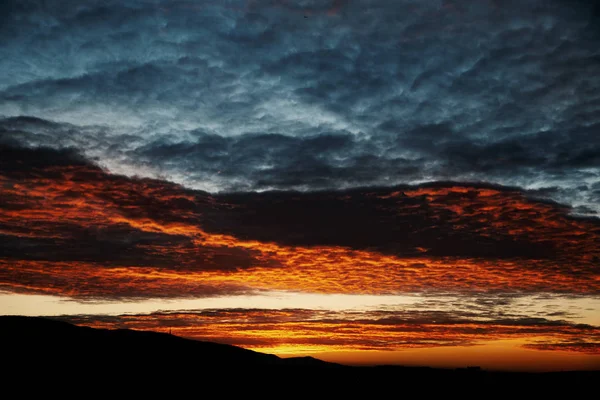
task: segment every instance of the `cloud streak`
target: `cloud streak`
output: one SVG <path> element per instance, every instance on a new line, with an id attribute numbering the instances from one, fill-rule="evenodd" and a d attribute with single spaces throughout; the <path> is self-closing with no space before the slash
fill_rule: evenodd
<path id="1" fill-rule="evenodd" d="M 301 347 L 309 351 L 356 350 L 382 350 L 393 351 L 417 348 L 478 345 L 493 340 L 520 339 L 526 348 L 546 349 L 598 354 L 598 327 L 542 318 L 518 317 L 499 319 L 485 313 L 427 311 L 385 311 L 363 312 L 350 311 L 340 312 L 296 309 L 269 310 L 251 309 L 220 309 L 191 312 L 173 312 L 144 315 L 98 316 L 66 316 L 61 319 L 77 324 L 112 329 L 119 328 L 166 331 L 171 330 L 178 335 L 190 338 L 216 341 L 270 352 L 287 351 L 294 347 Z"/>

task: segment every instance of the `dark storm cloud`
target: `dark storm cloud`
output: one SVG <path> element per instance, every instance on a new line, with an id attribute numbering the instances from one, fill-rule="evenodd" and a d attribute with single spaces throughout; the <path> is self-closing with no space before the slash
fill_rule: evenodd
<path id="1" fill-rule="evenodd" d="M 3 5 L 0 51 L 0 116 L 28 115 L 46 120 L 3 120 L 2 128 L 34 145 L 73 146 L 118 173 L 167 178 L 190 187 L 208 190 L 301 189 L 325 189 L 444 180 L 485 181 L 534 189 L 557 188 L 548 197 L 574 205 L 573 213 L 592 214 L 599 211 L 594 191 L 581 189 L 599 182 L 600 144 L 600 98 L 597 91 L 600 68 L 597 8 L 593 2 L 529 1 L 310 1 L 296 2 L 269 0 L 193 1 L 4 1 Z"/>

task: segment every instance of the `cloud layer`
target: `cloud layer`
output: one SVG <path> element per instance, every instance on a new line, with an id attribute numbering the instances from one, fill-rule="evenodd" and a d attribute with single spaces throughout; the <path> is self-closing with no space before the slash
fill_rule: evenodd
<path id="1" fill-rule="evenodd" d="M 0 38 L 0 116 L 8 117 L 1 123 L 4 134 L 22 136 L 35 145 L 74 146 L 117 173 L 166 178 L 200 190 L 325 189 L 444 180 L 483 181 L 543 190 L 550 197 L 579 207 L 572 211 L 583 215 L 598 212 L 600 98 L 595 88 L 599 86 L 598 32 L 593 2 L 541 1 L 459 1 L 444 0 L 294 1 L 266 0 L 194 1 L 4 1 Z M 11 118 L 28 115 L 56 122 Z"/>
<path id="2" fill-rule="evenodd" d="M 500 318 L 489 314 L 473 312 L 413 311 L 382 311 L 362 312 L 352 311 L 338 312 L 294 309 L 272 310 L 248 309 L 220 309 L 194 312 L 155 313 L 147 315 L 97 316 L 71 316 L 62 318 L 70 322 L 99 328 L 156 330 L 165 332 L 171 330 L 177 335 L 190 338 L 215 341 L 270 352 L 288 352 L 296 346 L 310 352 L 340 350 L 383 350 L 387 351 L 446 346 L 471 346 L 494 340 L 519 339 L 524 347 L 547 350 L 558 350 L 600 355 L 599 328 L 588 325 L 571 323 L 567 321 L 518 316 Z"/>
<path id="3" fill-rule="evenodd" d="M 485 292 L 544 292 L 596 294 L 599 290 L 600 226 L 596 218 L 571 217 L 567 206 L 537 199 L 530 193 L 502 186 L 443 183 L 338 191 L 239 193 L 216 195 L 184 188 L 171 182 L 110 174 L 70 150 L 19 147 L 0 145 L 0 236 L 0 285 L 6 289 L 89 298 L 185 297 L 237 294 L 267 290 L 283 290 L 322 293 L 364 293 L 375 294 L 432 291 Z"/>

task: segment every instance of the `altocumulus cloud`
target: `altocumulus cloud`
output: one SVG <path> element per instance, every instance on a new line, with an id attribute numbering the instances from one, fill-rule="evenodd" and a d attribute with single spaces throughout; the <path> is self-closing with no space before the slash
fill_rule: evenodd
<path id="1" fill-rule="evenodd" d="M 600 97 L 600 68 L 598 14 L 593 2 L 548 0 L 504 1 L 321 0 L 309 1 L 258 0 L 202 1 L 153 0 L 97 1 L 3 1 L 0 12 L 0 132 L 3 141 L 20 141 L 32 146 L 75 147 L 113 172 L 152 177 L 163 177 L 192 188 L 215 191 L 282 189 L 332 189 L 441 180 L 483 181 L 538 190 L 540 194 L 576 206 L 573 211 L 584 215 L 598 212 Z"/>
<path id="2" fill-rule="evenodd" d="M 292 309 L 275 310 L 253 309 L 220 309 L 216 310 L 162 312 L 140 315 L 101 316 L 93 315 L 62 316 L 58 318 L 72 323 L 102 328 L 166 330 L 171 329 L 189 338 L 204 339 L 252 348 L 273 350 L 279 347 L 303 345 L 309 348 L 329 349 L 342 348 L 357 350 L 398 350 L 410 348 L 475 345 L 491 339 L 520 339 L 524 347 L 542 350 L 558 350 L 592 354 L 598 354 L 598 327 L 561 320 L 520 316 L 509 318 L 499 318 L 487 313 L 469 313 L 438 311 L 348 311 L 336 312 L 320 310 Z"/>
<path id="3" fill-rule="evenodd" d="M 597 218 L 569 216 L 570 207 L 533 198 L 531 194 L 512 187 L 444 182 L 390 187 L 302 192 L 290 191 L 209 194 L 161 180 L 129 177 L 107 173 L 72 150 L 20 147 L 10 143 L 0 144 L 0 288 L 7 290 L 104 299 L 202 296 L 220 294 L 254 293 L 266 290 L 285 290 L 311 293 L 392 294 L 423 291 L 552 293 L 563 294 L 598 294 L 598 274 L 600 222 Z"/>

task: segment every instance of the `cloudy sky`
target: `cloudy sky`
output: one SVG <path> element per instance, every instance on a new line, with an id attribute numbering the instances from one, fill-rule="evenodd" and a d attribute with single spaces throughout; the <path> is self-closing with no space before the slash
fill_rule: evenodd
<path id="1" fill-rule="evenodd" d="M 600 368 L 600 90 L 600 9 L 594 1 L 519 0 L 10 0 L 0 3 L 0 314 L 50 315 L 83 325 L 159 330 L 286 355 L 309 354 L 340 362 L 454 366 L 477 363 L 489 368 L 555 369 Z"/>

